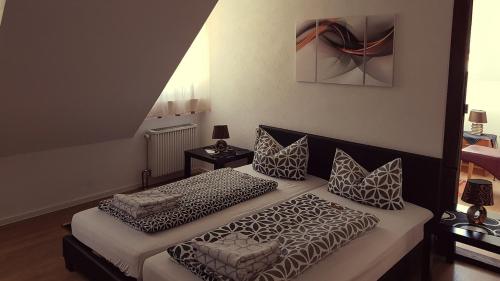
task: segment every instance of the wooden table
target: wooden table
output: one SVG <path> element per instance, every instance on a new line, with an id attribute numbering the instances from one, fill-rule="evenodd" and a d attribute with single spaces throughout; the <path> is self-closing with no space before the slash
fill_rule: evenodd
<path id="1" fill-rule="evenodd" d="M 461 159 L 469 163 L 468 174 L 468 179 L 472 178 L 472 173 L 474 168 L 474 164 L 475 164 L 483 168 L 492 174 L 496 178 L 500 178 L 500 150 L 493 148 L 477 145 L 472 145 L 462 149 Z"/>
<path id="2" fill-rule="evenodd" d="M 235 161 L 242 159 L 247 159 L 247 163 L 252 163 L 254 155 L 254 151 L 233 146 L 228 146 L 228 151 L 215 155 L 208 154 L 204 149 L 215 149 L 210 146 L 208 147 L 202 147 L 184 151 L 185 158 L 185 162 L 184 177 L 186 178 L 191 176 L 191 159 L 193 158 L 204 161 L 210 163 L 214 165 L 214 169 L 219 169 L 224 167 L 227 163 Z"/>
<path id="3" fill-rule="evenodd" d="M 443 240 L 458 242 L 478 248 L 495 253 L 500 253 L 500 237 L 494 233 L 495 229 L 497 229 L 500 224 L 500 220 L 491 217 L 487 218 L 486 225 L 482 228 L 474 227 L 467 222 L 466 214 L 459 211 L 446 211 L 443 216 L 437 228 L 436 234 Z M 454 242 L 451 248 L 447 249 L 446 256 L 448 262 L 453 262 L 458 255 L 455 250 Z M 496 225 L 497 227 L 493 227 L 492 225 Z M 478 230 L 471 230 L 475 228 Z"/>
<path id="4" fill-rule="evenodd" d="M 497 143 L 497 136 L 493 134 L 489 134 L 473 135 L 468 131 L 464 131 L 463 135 L 462 148 L 463 149 L 467 147 L 472 145 L 476 145 L 493 148 L 497 148 L 498 144 Z M 488 172 L 484 169 L 482 167 L 476 166 L 472 163 L 461 159 L 461 170 L 467 171 L 468 178 L 469 180 L 476 169 L 476 173 L 484 176 L 488 176 Z"/>
<path id="5" fill-rule="evenodd" d="M 463 136 L 463 147 L 465 147 L 471 145 L 478 145 L 495 148 L 497 147 L 497 136 L 493 134 L 488 134 L 474 135 L 467 131 L 464 131 Z"/>

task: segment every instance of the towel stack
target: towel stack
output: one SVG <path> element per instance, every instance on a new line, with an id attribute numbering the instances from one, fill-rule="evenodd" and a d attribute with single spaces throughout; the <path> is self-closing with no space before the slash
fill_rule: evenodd
<path id="1" fill-rule="evenodd" d="M 141 218 L 156 213 L 169 209 L 174 208 L 177 204 L 178 199 L 183 195 L 179 194 L 170 194 L 154 190 L 150 190 L 131 194 L 115 194 L 112 201 L 113 205 L 124 212 L 135 218 Z"/>
<path id="2" fill-rule="evenodd" d="M 200 263 L 204 264 L 212 270 L 222 275 L 229 277 L 236 281 L 247 281 L 277 261 L 280 255 L 279 242 L 275 241 L 260 243 L 253 239 L 241 233 L 236 232 L 228 235 L 219 240 L 212 243 L 193 241 L 193 247 L 197 250 L 195 256 Z"/>

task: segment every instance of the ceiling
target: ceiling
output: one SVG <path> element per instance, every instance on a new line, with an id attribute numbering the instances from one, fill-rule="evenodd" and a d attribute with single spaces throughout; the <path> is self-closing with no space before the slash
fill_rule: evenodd
<path id="1" fill-rule="evenodd" d="M 217 0 L 87 0 L 83 1 L 49 0 L 40 1 L 24 0 L 7 1 L 0 31 L 0 156 L 4 156 L 61 147 L 93 143 L 133 136 L 149 111 L 215 5 Z"/>

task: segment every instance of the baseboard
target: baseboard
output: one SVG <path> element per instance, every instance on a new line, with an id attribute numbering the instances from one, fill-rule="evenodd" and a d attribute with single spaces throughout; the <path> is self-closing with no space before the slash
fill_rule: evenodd
<path id="1" fill-rule="evenodd" d="M 53 212 L 72 207 L 110 196 L 116 193 L 124 192 L 133 190 L 139 188 L 141 184 L 133 184 L 135 185 L 124 186 L 117 188 L 111 189 L 101 192 L 81 197 L 68 201 L 52 205 L 31 211 L 26 212 L 21 214 L 8 217 L 4 218 L 0 218 L 0 226 L 5 225 L 24 220 L 38 216 Z"/>

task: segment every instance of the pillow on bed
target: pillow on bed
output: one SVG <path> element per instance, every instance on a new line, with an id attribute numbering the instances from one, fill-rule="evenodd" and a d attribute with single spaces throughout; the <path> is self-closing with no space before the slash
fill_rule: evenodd
<path id="1" fill-rule="evenodd" d="M 297 180 L 304 180 L 307 171 L 308 153 L 308 148 L 307 135 L 288 146 L 284 148 L 270 135 L 264 130 L 258 127 L 256 137 L 254 158 L 252 165 L 254 170 L 256 171 L 273 177 Z"/>
<path id="2" fill-rule="evenodd" d="M 333 193 L 346 198 L 365 204 L 383 209 L 394 210 L 399 210 L 404 208 L 404 202 L 402 198 L 402 172 L 401 159 L 398 158 L 385 164 L 370 173 L 342 150 L 337 149 L 334 160 L 330 178 L 328 190 Z"/>

